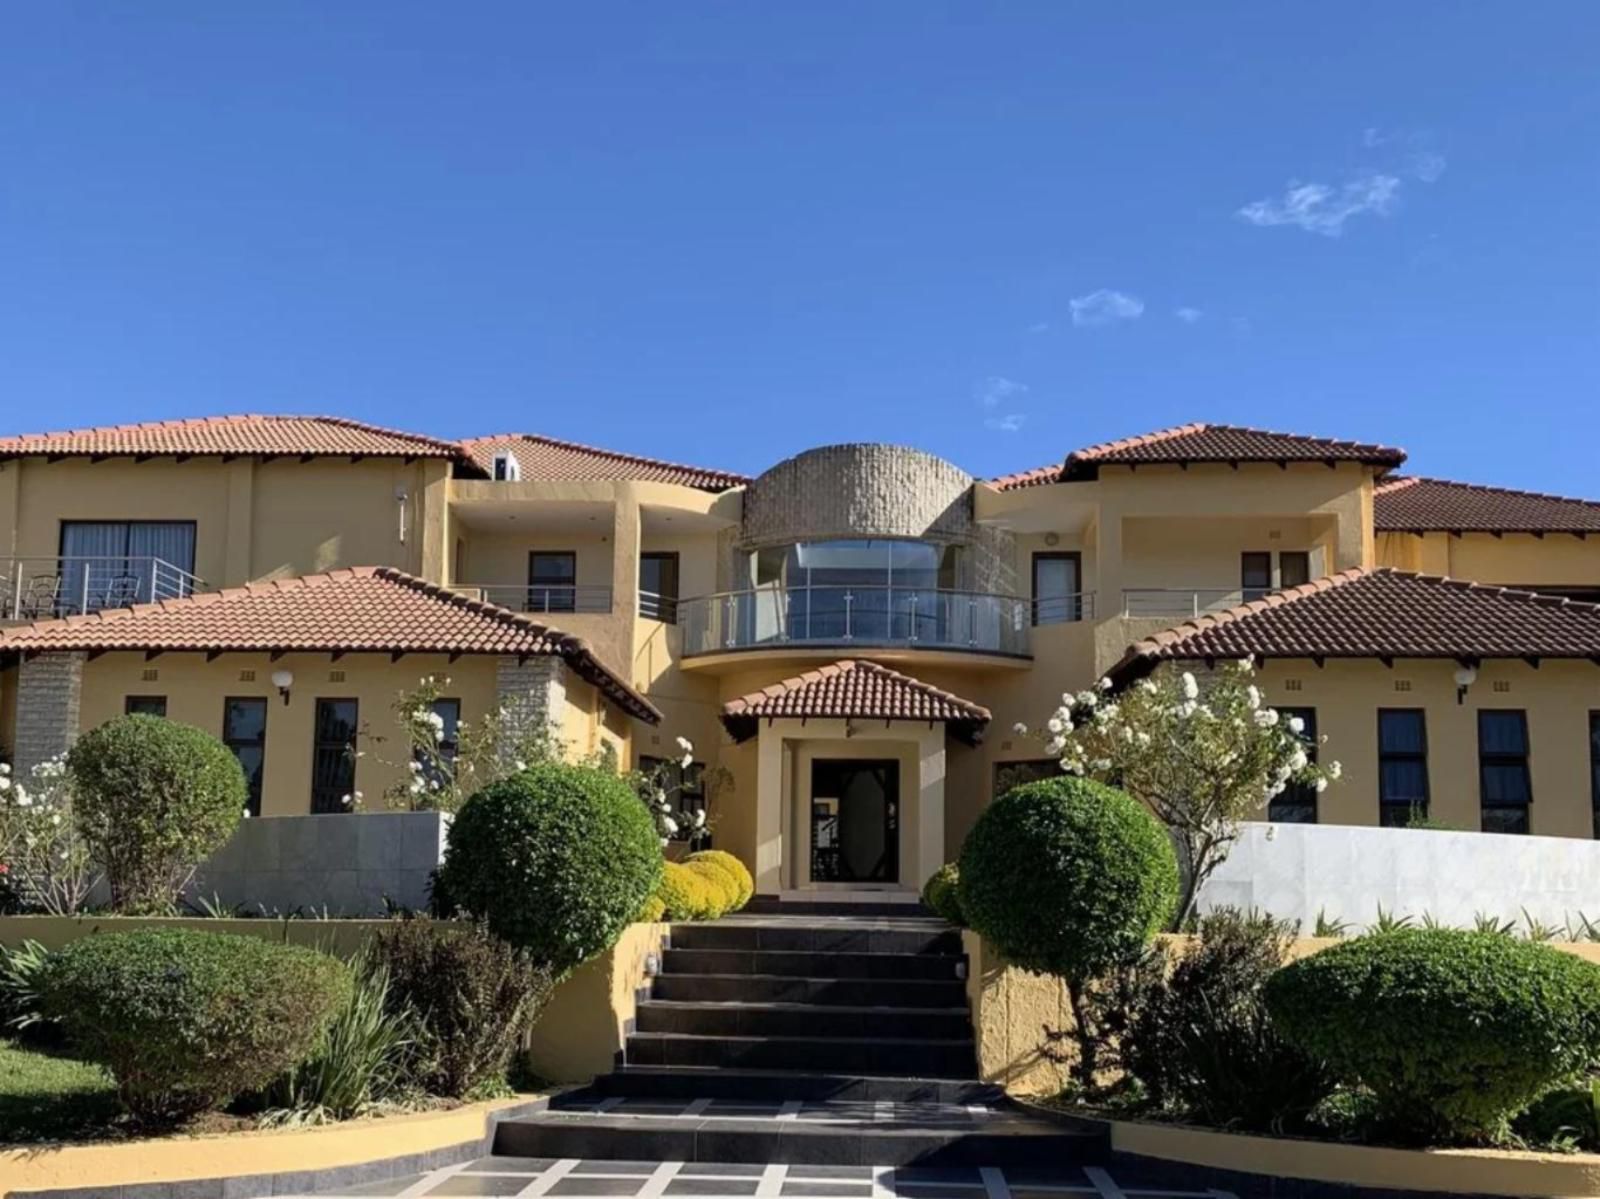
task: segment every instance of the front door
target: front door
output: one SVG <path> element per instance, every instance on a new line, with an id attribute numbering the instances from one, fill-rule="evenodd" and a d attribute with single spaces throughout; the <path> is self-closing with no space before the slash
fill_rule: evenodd
<path id="1" fill-rule="evenodd" d="M 811 882 L 892 883 L 899 882 L 898 839 L 899 762 L 893 760 L 815 760 L 812 765 L 811 792 Z"/>

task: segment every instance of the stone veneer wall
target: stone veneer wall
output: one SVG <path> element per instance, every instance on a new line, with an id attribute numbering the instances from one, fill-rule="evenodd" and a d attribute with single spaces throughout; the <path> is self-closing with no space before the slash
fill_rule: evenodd
<path id="1" fill-rule="evenodd" d="M 16 727 L 13 765 L 18 777 L 26 778 L 33 767 L 66 751 L 77 737 L 80 724 L 80 705 L 85 654 L 78 652 L 41 653 L 20 663 L 16 705 Z"/>
<path id="2" fill-rule="evenodd" d="M 507 727 L 514 730 L 528 730 L 541 726 L 557 732 L 565 711 L 565 662 L 552 654 L 520 660 L 514 656 L 497 658 L 497 697 L 501 705 Z M 509 754 L 515 747 L 507 743 L 501 748 Z"/>
<path id="3" fill-rule="evenodd" d="M 978 526 L 973 518 L 972 477 L 952 464 L 918 449 L 891 445 L 858 443 L 810 449 L 769 469 L 745 488 L 740 535 L 725 546 L 724 587 L 735 590 L 749 585 L 738 570 L 739 555 L 755 548 L 834 538 L 912 538 L 966 546 L 960 587 L 1015 594 L 1016 576 L 1012 538 L 1006 531 Z"/>

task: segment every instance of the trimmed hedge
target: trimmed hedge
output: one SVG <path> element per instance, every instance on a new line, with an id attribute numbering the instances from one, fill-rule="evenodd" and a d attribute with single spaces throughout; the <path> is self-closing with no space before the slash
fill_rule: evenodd
<path id="1" fill-rule="evenodd" d="M 104 869 L 114 910 L 128 914 L 170 913 L 194 869 L 229 840 L 244 815 L 249 792 L 239 761 L 218 738 L 198 728 L 149 715 L 129 715 L 110 720 L 79 737 L 65 760 L 73 786 L 74 812 L 94 858 Z"/>
<path id="2" fill-rule="evenodd" d="M 754 882 L 751 873 L 742 861 L 733 854 L 719 850 L 703 850 L 690 855 L 684 860 L 690 865 L 705 863 L 718 869 L 730 879 L 733 886 L 733 901 L 727 910 L 736 911 L 744 908 L 754 894 Z"/>
<path id="3" fill-rule="evenodd" d="M 491 932 L 531 953 L 536 963 L 548 966 L 557 977 L 613 945 L 656 888 L 662 867 L 661 847 L 652 817 L 628 783 L 614 774 L 587 766 L 542 761 L 473 795 L 453 818 L 446 857 L 439 871 L 438 889 L 468 912 L 487 921 Z"/>
<path id="4" fill-rule="evenodd" d="M 959 866 L 954 863 L 947 863 L 934 872 L 925 883 L 921 896 L 924 906 L 936 915 L 957 926 L 964 926 L 966 921 L 960 905 L 959 892 Z"/>
<path id="5" fill-rule="evenodd" d="M 969 925 L 997 947 L 1013 963 L 1030 971 L 1057 975 L 1076 985 L 1100 976 L 1113 967 L 1134 960 L 1169 921 L 1177 904 L 1179 876 L 1176 856 L 1166 830 L 1144 806 L 1121 791 L 1093 781 L 1065 775 L 1015 788 L 983 811 L 964 844 L 959 865 L 958 901 Z"/>
<path id="6" fill-rule="evenodd" d="M 684 863 L 665 862 L 657 894 L 663 903 L 665 919 L 683 921 L 715 919 L 720 913 L 725 897 L 722 883 L 703 870 L 697 870 Z"/>
<path id="7" fill-rule="evenodd" d="M 1358 938 L 1284 967 L 1267 982 L 1264 995 L 1275 1025 L 1303 1053 L 1326 1062 L 1340 1082 L 1370 1087 L 1390 1128 L 1430 1138 L 1497 1139 L 1505 1134 L 1510 1119 L 1550 1088 L 1568 1080 L 1600 1058 L 1600 967 L 1547 946 L 1489 933 L 1441 929 L 1405 929 Z"/>
<path id="8" fill-rule="evenodd" d="M 309 1055 L 334 1015 L 351 998 L 352 978 L 346 965 L 325 954 L 248 937 L 179 930 L 146 930 L 98 935 L 73 942 L 49 957 L 39 979 L 44 1014 L 60 1023 L 76 1053 L 105 1066 L 115 1078 L 122 1103 L 137 1120 L 148 1125 L 168 1125 L 225 1105 L 235 1095 L 264 1086 Z"/>

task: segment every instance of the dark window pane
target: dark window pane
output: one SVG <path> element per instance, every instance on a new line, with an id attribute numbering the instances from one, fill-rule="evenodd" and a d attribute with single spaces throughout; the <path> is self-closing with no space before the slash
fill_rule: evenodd
<path id="1" fill-rule="evenodd" d="M 1269 803 L 1267 815 L 1268 821 L 1284 823 L 1317 823 L 1317 792 L 1313 784 L 1291 783 L 1287 789 Z M 1280 708 L 1280 715 L 1285 722 L 1298 718 L 1304 723 L 1300 736 L 1304 742 L 1308 759 L 1313 763 L 1317 762 L 1318 740 L 1316 713 L 1315 708 Z"/>
<path id="2" fill-rule="evenodd" d="M 1380 713 L 1380 753 L 1422 753 L 1425 749 L 1425 728 L 1423 712 L 1414 710 L 1388 710 Z"/>
<path id="3" fill-rule="evenodd" d="M 679 555 L 673 551 L 641 554 L 640 567 L 640 616 L 672 623 L 676 622 L 677 601 L 679 597 Z"/>
<path id="4" fill-rule="evenodd" d="M 137 714 L 161 717 L 165 717 L 167 713 L 167 698 L 163 696 L 129 696 L 125 699 L 125 714 Z"/>
<path id="5" fill-rule="evenodd" d="M 571 612 L 576 610 L 576 554 L 568 551 L 550 552 L 535 551 L 529 554 L 529 585 L 527 610 L 534 612 Z"/>
<path id="6" fill-rule="evenodd" d="M 317 699 L 316 703 L 313 754 L 312 809 L 316 813 L 343 813 L 352 807 L 344 798 L 353 794 L 355 778 L 355 745 L 358 717 L 357 701 L 350 699 Z"/>
<path id="7" fill-rule="evenodd" d="M 424 780 L 437 786 L 443 786 L 445 782 L 444 764 L 453 763 L 459 751 L 460 699 L 442 698 L 434 700 L 431 711 L 443 721 L 440 737 L 432 751 L 419 751 L 416 755 L 416 761 L 421 768 Z"/>
<path id="8" fill-rule="evenodd" d="M 1380 798 L 1385 803 L 1395 804 L 1426 803 L 1428 797 L 1426 767 L 1423 761 L 1409 759 L 1389 759 L 1380 764 Z"/>
<path id="9" fill-rule="evenodd" d="M 1287 588 L 1301 585 L 1310 581 L 1310 554 L 1305 551 L 1284 551 L 1279 554 L 1279 588 Z"/>
<path id="10" fill-rule="evenodd" d="M 1520 835 L 1528 834 L 1530 830 L 1529 809 L 1525 806 L 1497 807 L 1485 805 L 1482 810 L 1481 829 L 1485 832 Z"/>
<path id="11" fill-rule="evenodd" d="M 1483 801 L 1485 805 L 1504 804 L 1514 804 L 1527 805 L 1531 800 L 1531 788 L 1526 765 L 1522 763 L 1505 763 L 1485 762 L 1482 767 Z"/>
<path id="12" fill-rule="evenodd" d="M 1390 803 L 1380 804 L 1379 813 L 1379 823 L 1381 827 L 1406 827 L 1415 815 L 1426 815 L 1426 805 L 1413 805 Z"/>
<path id="13" fill-rule="evenodd" d="M 267 714 L 267 701 L 261 697 L 227 698 L 224 703 L 223 740 L 239 762 L 246 778 L 249 795 L 249 812 L 254 816 L 260 815 L 265 756 L 264 752 Z"/>
<path id="14" fill-rule="evenodd" d="M 1479 716 L 1480 752 L 1487 754 L 1500 754 L 1523 755 L 1527 754 L 1526 724 L 1521 711 L 1480 711 Z"/>
<path id="15" fill-rule="evenodd" d="M 1258 598 L 1272 590 L 1272 577 L 1271 554 L 1266 552 L 1246 552 L 1241 555 L 1241 579 L 1242 587 L 1246 599 Z"/>
<path id="16" fill-rule="evenodd" d="M 1032 564 L 1033 578 L 1034 624 L 1041 625 L 1081 620 L 1081 558 L 1076 552 L 1034 553 Z"/>

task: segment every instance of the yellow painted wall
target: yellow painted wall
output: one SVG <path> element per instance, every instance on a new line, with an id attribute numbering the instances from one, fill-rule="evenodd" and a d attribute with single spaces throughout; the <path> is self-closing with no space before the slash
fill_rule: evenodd
<path id="1" fill-rule="evenodd" d="M 1379 564 L 1492 584 L 1523 586 L 1583 586 L 1600 588 L 1600 537 L 1578 538 L 1560 533 L 1537 537 L 1530 534 L 1508 534 L 1498 537 L 1485 533 L 1467 533 L 1458 537 L 1447 533 L 1379 533 Z"/>

